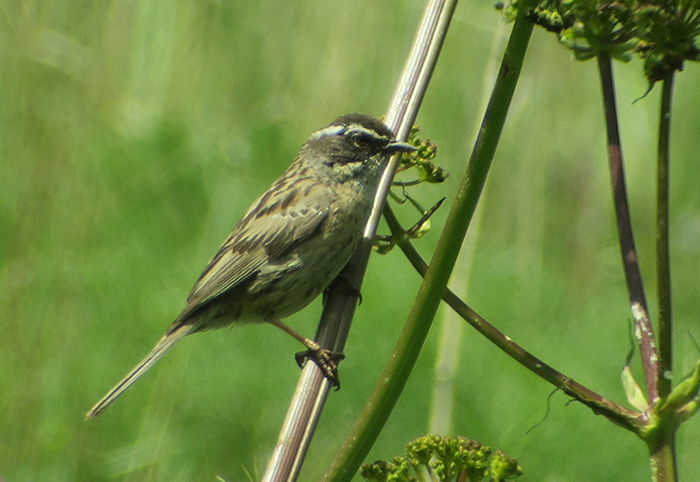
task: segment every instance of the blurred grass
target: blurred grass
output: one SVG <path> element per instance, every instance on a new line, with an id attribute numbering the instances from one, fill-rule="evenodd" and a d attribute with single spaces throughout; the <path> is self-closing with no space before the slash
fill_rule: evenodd
<path id="1" fill-rule="evenodd" d="M 180 310 L 192 282 L 250 202 L 285 168 L 310 132 L 349 110 L 382 114 L 398 76 L 422 8 L 421 2 L 191 2 L 3 1 L 0 23 L 0 302 L 0 473 L 7 482 L 131 480 L 240 480 L 263 471 L 298 375 L 292 356 L 300 347 L 270 327 L 250 325 L 189 338 L 104 416 L 84 423 L 84 412 L 149 349 Z M 467 299 L 473 307 L 522 344 L 569 375 L 617 401 L 624 400 L 619 375 L 627 349 L 627 305 L 612 215 L 598 83 L 594 63 L 578 63 L 545 32 L 536 31 L 482 205 Z M 642 443 L 556 393 L 547 420 L 526 435 L 543 417 L 550 388 L 469 331 L 465 330 L 456 397 L 454 433 L 478 439 L 519 459 L 529 481 L 644 480 L 650 472 Z M 439 143 L 440 162 L 454 174 L 443 187 L 415 190 L 424 205 L 454 192 L 461 167 L 469 152 L 499 41 L 508 31 L 489 3 L 460 5 L 419 120 L 424 134 Z M 368 396 L 406 316 L 420 280 L 397 252 L 372 258 L 343 368 L 343 390 L 332 395 L 302 477 L 311 481 L 321 473 Z M 678 78 L 673 123 L 671 224 L 676 327 L 676 377 L 688 371 L 698 355 L 687 333 L 697 336 L 700 247 L 698 65 L 690 65 Z M 648 293 L 653 302 L 653 247 L 654 156 L 658 91 L 633 104 L 646 88 L 639 62 L 615 66 L 633 219 Z M 436 340 L 433 333 L 414 375 L 370 458 L 387 458 L 401 452 L 401 445 L 427 429 Z M 699 478 L 697 422 L 692 420 L 679 434 L 680 476 L 685 481 Z M 304 333 L 312 334 L 320 309 L 318 303 L 289 320 Z M 447 208 L 435 215 L 433 230 L 417 244 L 429 257 Z"/>

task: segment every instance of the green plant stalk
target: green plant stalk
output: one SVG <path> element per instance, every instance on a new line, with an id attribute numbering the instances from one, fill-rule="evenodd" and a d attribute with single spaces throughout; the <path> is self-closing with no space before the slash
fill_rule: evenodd
<path id="1" fill-rule="evenodd" d="M 675 430 L 669 443 L 660 445 L 657 450 L 651 452 L 652 479 L 655 482 L 665 482 L 678 481 L 676 467 L 675 432 Z"/>
<path id="2" fill-rule="evenodd" d="M 558 371 L 530 353 L 512 340 L 472 309 L 450 289 L 446 288 L 442 299 L 462 318 L 486 338 L 519 363 L 543 379 L 590 408 L 597 414 L 604 416 L 614 423 L 638 434 L 644 429 L 645 424 L 641 413 L 630 410 L 602 396 Z M 412 244 L 389 205 L 384 210 L 386 219 L 396 243 L 419 274 L 424 277 L 428 266 Z"/>
<path id="3" fill-rule="evenodd" d="M 474 148 L 451 211 L 445 225 L 432 260 L 407 321 L 383 374 L 353 430 L 323 478 L 325 482 L 349 481 L 354 475 L 381 431 L 396 403 L 410 374 L 426 338 L 450 276 L 464 237 L 474 212 L 495 152 L 522 65 L 523 59 L 534 26 L 519 13 L 514 25 L 501 65 L 497 80 Z"/>
<path id="4" fill-rule="evenodd" d="M 678 482 L 675 440 L 675 435 L 679 425 L 679 421 L 674 414 L 666 414 L 662 419 L 651 421 L 655 424 L 653 434 L 646 440 L 650 453 L 650 463 L 653 482 Z"/>
<path id="5" fill-rule="evenodd" d="M 675 76 L 672 72 L 662 83 L 662 95 L 661 99 L 657 161 L 657 201 L 656 246 L 657 292 L 659 307 L 659 345 L 660 365 L 658 385 L 659 389 L 659 395 L 663 400 L 670 394 L 672 387 L 672 370 L 673 364 L 672 341 L 672 302 L 669 245 L 669 153 L 672 97 L 674 80 Z"/>
<path id="6" fill-rule="evenodd" d="M 657 350 L 643 286 L 637 253 L 634 243 L 625 184 L 624 172 L 610 56 L 605 51 L 601 51 L 597 58 L 600 73 L 608 141 L 609 158 L 618 231 L 624 268 L 635 326 L 635 334 L 639 342 L 649 399 L 652 407 L 660 402 L 658 386 L 660 360 Z M 647 437 L 642 436 L 650 450 L 652 478 L 653 482 L 671 482 L 677 480 L 677 472 L 675 452 L 675 433 L 678 425 L 667 424 L 665 420 L 661 420 L 660 425 L 654 428 Z"/>
<path id="7" fill-rule="evenodd" d="M 624 169 L 617 115 L 613 77 L 610 55 L 603 50 L 597 56 L 600 75 L 607 133 L 608 150 L 615 211 L 624 272 L 627 285 L 635 328 L 635 335 L 638 339 L 646 381 L 648 399 L 652 405 L 658 400 L 659 355 L 657 351 L 639 264 L 638 254 L 635 245 L 632 228 L 625 179 Z"/>

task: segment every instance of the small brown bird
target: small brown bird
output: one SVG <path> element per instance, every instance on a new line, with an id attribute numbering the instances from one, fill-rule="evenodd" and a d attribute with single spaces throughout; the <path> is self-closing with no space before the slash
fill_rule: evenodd
<path id="1" fill-rule="evenodd" d="M 295 332 L 279 320 L 304 308 L 326 289 L 347 263 L 361 240 L 363 229 L 369 215 L 378 179 L 386 160 L 394 153 L 415 150 L 411 145 L 394 140 L 394 134 L 379 120 L 364 114 L 348 114 L 338 118 L 329 125 L 313 133 L 303 145 L 297 157 L 283 175 L 254 202 L 215 255 L 193 287 L 184 309 L 149 354 L 87 413 L 87 418 L 93 418 L 104 410 L 179 341 L 188 334 L 245 322 L 269 322 L 293 336 L 313 352 L 321 350 L 318 345 Z"/>

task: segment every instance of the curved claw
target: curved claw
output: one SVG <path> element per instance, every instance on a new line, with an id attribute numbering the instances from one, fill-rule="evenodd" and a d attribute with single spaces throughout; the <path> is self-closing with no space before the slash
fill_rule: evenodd
<path id="1" fill-rule="evenodd" d="M 319 368 L 327 379 L 329 380 L 336 390 L 340 390 L 340 382 L 338 370 L 338 363 L 346 357 L 343 353 L 331 352 L 330 350 L 322 348 L 318 346 L 295 354 L 295 359 L 300 368 L 304 367 L 306 360 L 311 359 Z"/>

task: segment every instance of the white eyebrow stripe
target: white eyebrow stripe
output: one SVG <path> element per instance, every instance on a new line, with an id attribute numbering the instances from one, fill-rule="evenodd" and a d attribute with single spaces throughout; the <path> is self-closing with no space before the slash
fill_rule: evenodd
<path id="1" fill-rule="evenodd" d="M 354 125 L 346 130 L 348 134 L 356 133 L 362 133 L 366 134 L 371 137 L 382 140 L 388 140 L 388 137 L 383 135 L 378 134 L 376 131 L 368 129 L 358 125 Z"/>
<path id="2" fill-rule="evenodd" d="M 339 135 L 343 133 L 347 130 L 347 127 L 343 125 L 330 125 L 319 130 L 315 132 L 309 137 L 308 141 L 312 141 L 328 136 Z"/>

